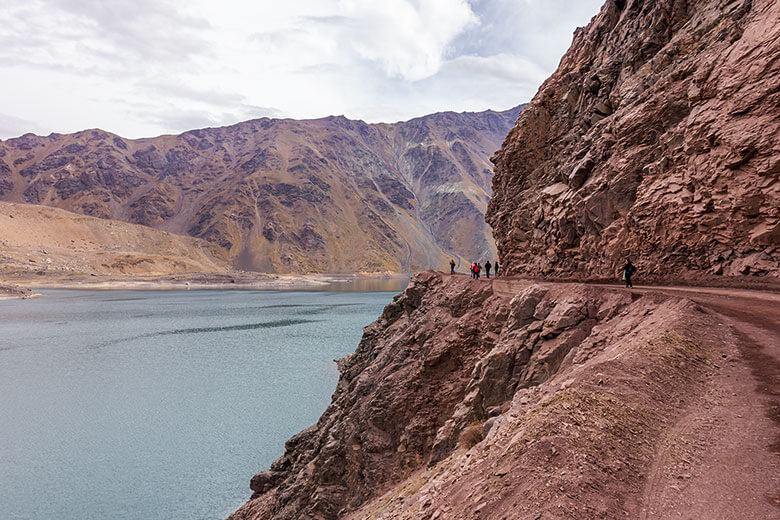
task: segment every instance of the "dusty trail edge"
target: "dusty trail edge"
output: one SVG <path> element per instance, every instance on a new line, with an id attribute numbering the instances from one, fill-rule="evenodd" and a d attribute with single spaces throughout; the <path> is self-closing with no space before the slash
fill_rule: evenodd
<path id="1" fill-rule="evenodd" d="M 693 301 L 728 325 L 729 334 L 714 341 L 703 331 L 691 331 L 691 337 L 720 350 L 721 362 L 715 364 L 717 371 L 703 397 L 688 408 L 686 413 L 664 436 L 659 445 L 640 498 L 639 519 L 681 518 L 735 519 L 740 518 L 767 518 L 767 505 L 775 512 L 771 518 L 780 519 L 780 293 L 772 288 L 761 289 L 681 286 L 638 286 L 627 288 L 599 283 L 586 285 L 631 293 L 634 299 L 649 295 L 685 298 Z M 510 277 L 491 278 L 495 292 L 509 298 L 529 283 L 573 284 L 576 282 L 550 282 Z"/>

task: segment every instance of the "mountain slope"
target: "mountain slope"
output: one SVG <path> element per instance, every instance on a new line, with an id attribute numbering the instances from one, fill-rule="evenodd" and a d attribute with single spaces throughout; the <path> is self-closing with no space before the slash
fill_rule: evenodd
<path id="1" fill-rule="evenodd" d="M 491 167 L 488 160 L 516 118 L 520 107 L 503 112 L 439 113 L 396 124 L 368 124 L 338 116 L 308 121 L 261 119 L 226 127 L 195 130 L 176 136 L 129 140 L 98 130 L 44 137 L 29 134 L 0 143 L 0 199 L 54 206 L 89 215 L 127 221 L 205 239 L 228 250 L 235 265 L 245 269 L 273 272 L 407 271 L 431 266 L 442 267 L 451 255 L 464 261 L 494 256 L 492 237 L 483 219 L 490 193 Z"/>
<path id="2" fill-rule="evenodd" d="M 613 278 L 627 255 L 633 257 L 645 279 L 683 279 L 745 275 L 780 276 L 780 22 L 780 4 L 769 0 L 661 2 L 609 1 L 588 27 L 577 31 L 571 48 L 525 110 L 494 158 L 496 169 L 487 220 L 493 228 L 504 268 L 509 272 L 552 277 Z"/>
<path id="3" fill-rule="evenodd" d="M 143 226 L 80 215 L 58 209 L 27 204 L 0 203 L 0 275 L 28 279 L 33 275 L 120 274 L 140 274 L 153 275 L 188 272 L 226 272 L 230 270 L 225 251 L 203 240 L 180 236 Z"/>

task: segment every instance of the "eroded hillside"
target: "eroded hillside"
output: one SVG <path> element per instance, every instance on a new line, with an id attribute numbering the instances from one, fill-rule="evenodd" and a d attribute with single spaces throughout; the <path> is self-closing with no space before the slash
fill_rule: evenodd
<path id="1" fill-rule="evenodd" d="M 724 317 L 689 300 L 659 293 L 640 294 L 597 285 L 537 283 L 513 279 L 477 280 L 428 272 L 420 274 L 366 331 L 356 352 L 338 362 L 341 375 L 332 402 L 317 423 L 286 442 L 284 455 L 250 481 L 254 495 L 230 520 L 345 519 L 425 520 L 603 518 L 676 518 L 682 510 L 691 518 L 773 517 L 780 461 L 771 451 L 780 426 L 769 418 L 778 401 L 772 391 L 756 392 L 748 363 L 759 362 L 780 376 L 777 347 L 764 359 Z M 778 295 L 767 295 L 760 305 L 779 305 Z M 645 516 L 649 510 L 665 512 L 660 516 Z M 768 319 L 780 319 L 776 311 Z"/>
<path id="2" fill-rule="evenodd" d="M 439 113 L 396 124 L 372 124 L 336 117 L 308 121 L 261 119 L 226 127 L 195 130 L 176 136 L 129 140 L 98 130 L 44 137 L 30 134 L 0 143 L 0 200 L 49 205 L 92 216 L 122 220 L 207 240 L 227 251 L 237 268 L 270 272 L 335 272 L 390 271 L 400 272 L 445 265 L 450 256 L 467 261 L 494 255 L 495 245 L 484 219 L 491 188 L 492 166 L 488 160 L 515 121 L 519 107 L 505 112 Z"/>

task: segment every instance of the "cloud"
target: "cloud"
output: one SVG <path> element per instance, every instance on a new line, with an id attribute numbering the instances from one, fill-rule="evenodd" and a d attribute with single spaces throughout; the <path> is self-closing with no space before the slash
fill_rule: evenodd
<path id="1" fill-rule="evenodd" d="M 0 138 L 14 136 L 18 136 L 28 132 L 37 133 L 42 133 L 46 130 L 40 125 L 32 121 L 6 114 L 0 113 Z"/>
<path id="2" fill-rule="evenodd" d="M 242 104 L 246 102 L 246 96 L 240 93 L 213 89 L 206 89 L 193 86 L 190 84 L 174 83 L 169 81 L 155 80 L 139 82 L 138 87 L 147 91 L 151 94 L 159 94 L 180 100 L 197 102 L 217 106 L 229 106 Z"/>
<path id="3" fill-rule="evenodd" d="M 363 59 L 379 64 L 386 75 L 402 78 L 409 81 L 424 79 L 438 72 L 448 46 L 454 38 L 468 26 L 477 24 L 478 20 L 466 0 L 386 0 L 382 2 L 368 2 L 357 0 L 342 0 L 339 4 L 340 16 L 309 17 L 308 20 L 317 24 L 330 27 L 337 31 L 337 39 Z"/>
<path id="4" fill-rule="evenodd" d="M 263 0 L 4 0 L 0 16 L 0 97 L 6 122 L 0 126 L 0 138 L 16 135 L 35 126 L 44 134 L 99 127 L 133 138 L 230 123 L 261 116 L 309 118 L 340 114 L 369 121 L 394 121 L 442 110 L 504 109 L 529 100 L 569 46 L 574 28 L 588 22 L 604 0 L 385 0 L 298 0 L 291 2 Z"/>
<path id="5" fill-rule="evenodd" d="M 452 77 L 461 77 L 466 76 L 478 78 L 483 84 L 493 84 L 497 82 L 507 82 L 519 86 L 532 88 L 537 86 L 547 78 L 548 73 L 535 63 L 520 55 L 506 54 L 499 54 L 490 56 L 477 56 L 469 55 L 459 56 L 445 64 L 441 74 Z"/>
<path id="6" fill-rule="evenodd" d="M 210 27 L 206 20 L 186 13 L 172 2 L 164 0 L 54 0 L 25 0 L 24 2 L 12 1 L 5 15 L 11 22 L 0 25 L 0 59 L 59 69 L 65 68 L 75 73 L 132 75 L 151 65 L 167 64 L 171 65 L 180 64 L 208 52 L 209 46 L 203 35 Z"/>

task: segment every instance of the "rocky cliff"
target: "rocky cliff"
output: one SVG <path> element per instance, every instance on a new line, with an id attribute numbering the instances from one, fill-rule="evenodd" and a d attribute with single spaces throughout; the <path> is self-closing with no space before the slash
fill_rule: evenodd
<path id="1" fill-rule="evenodd" d="M 491 282 L 429 272 L 418 275 L 367 329 L 356 352 L 338 362 L 341 375 L 331 404 L 316 424 L 287 441 L 284 455 L 251 480 L 252 497 L 230 520 L 299 519 L 364 519 L 640 518 L 642 495 L 656 451 L 687 407 L 700 408 L 703 394 L 721 384 L 711 378 L 722 355 L 733 355 L 722 342 L 735 333 L 691 301 L 654 294 L 643 297 L 616 289 L 572 284 L 549 284 L 499 278 Z M 773 506 L 758 493 L 751 500 L 771 514 Z"/>
<path id="2" fill-rule="evenodd" d="M 751 275 L 778 277 L 780 270 L 780 6 L 775 0 L 699 0 L 656 2 L 609 0 L 588 27 L 578 30 L 557 71 L 544 83 L 492 160 L 497 167 L 487 219 L 493 228 L 503 266 L 511 273 L 562 278 L 613 278 L 627 255 L 635 260 L 644 279 L 666 280 Z"/>
<path id="3" fill-rule="evenodd" d="M 312 272 L 407 271 L 444 266 L 451 256 L 465 261 L 494 256 L 495 245 L 483 218 L 491 190 L 492 165 L 488 161 L 517 117 L 520 107 L 503 112 L 439 113 L 396 124 L 372 124 L 336 117 L 308 121 L 261 119 L 227 127 L 196 130 L 175 136 L 130 140 L 99 130 L 43 137 L 30 134 L 0 143 L 0 200 L 49 205 L 92 216 L 122 220 L 207 240 L 226 250 L 237 268 L 270 272 Z"/>

